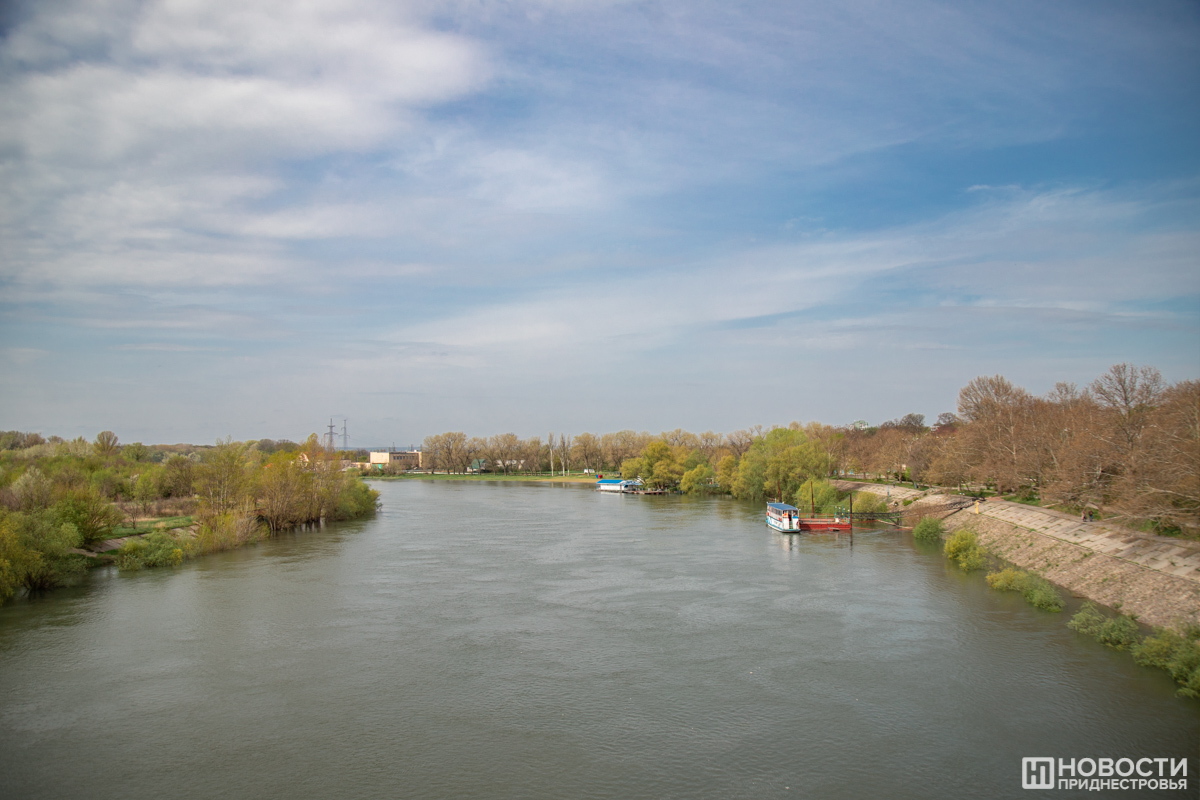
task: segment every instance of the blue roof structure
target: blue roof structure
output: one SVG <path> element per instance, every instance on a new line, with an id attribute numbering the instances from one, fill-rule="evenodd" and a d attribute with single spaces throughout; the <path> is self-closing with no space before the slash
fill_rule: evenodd
<path id="1" fill-rule="evenodd" d="M 791 505 L 783 503 L 768 503 L 767 506 L 772 509 L 779 511 L 797 511 L 798 509 Z"/>
<path id="2" fill-rule="evenodd" d="M 624 482 L 620 479 L 601 479 L 596 481 L 599 484 L 620 484 Z"/>

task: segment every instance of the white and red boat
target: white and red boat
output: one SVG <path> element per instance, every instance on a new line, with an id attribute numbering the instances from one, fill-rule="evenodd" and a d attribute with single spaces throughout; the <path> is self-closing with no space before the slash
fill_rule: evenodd
<path id="1" fill-rule="evenodd" d="M 784 503 L 768 503 L 766 520 L 769 527 L 782 532 L 826 531 L 852 531 L 852 519 L 850 515 L 845 516 L 823 517 L 816 514 L 814 501 L 811 515 L 803 515 L 798 508 Z"/>

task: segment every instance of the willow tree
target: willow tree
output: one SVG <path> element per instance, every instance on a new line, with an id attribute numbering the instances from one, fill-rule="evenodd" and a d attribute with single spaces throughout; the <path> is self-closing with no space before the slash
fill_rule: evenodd
<path id="1" fill-rule="evenodd" d="M 831 468 L 830 456 L 820 445 L 809 440 L 804 431 L 798 429 L 776 428 L 755 439 L 738 464 L 737 474 L 730 489 L 737 498 L 760 499 L 767 497 L 782 499 L 793 496 L 798 487 L 807 480 L 828 475 Z"/>

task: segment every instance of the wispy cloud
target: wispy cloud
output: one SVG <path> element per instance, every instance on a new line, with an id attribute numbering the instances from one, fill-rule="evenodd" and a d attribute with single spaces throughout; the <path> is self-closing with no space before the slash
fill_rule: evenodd
<path id="1" fill-rule="evenodd" d="M 151 374 L 211 417 L 236 421 L 200 435 L 290 435 L 294 431 L 238 431 L 265 418 L 304 428 L 331 403 L 368 421 L 378 393 L 409 392 L 410 439 L 440 425 L 570 424 L 654 426 L 612 410 L 626 403 L 670 426 L 808 415 L 834 420 L 886 377 L 894 390 L 883 402 L 930 403 L 976 373 L 1023 368 L 1034 382 L 1057 370 L 1070 380 L 1114 360 L 1156 361 L 1174 377 L 1198 374 L 1200 159 L 1184 144 L 1200 133 L 1200 88 L 1179 76 L 1195 74 L 1200 23 L 1191 7 L 1119 8 L 1080 3 L 971 7 L 927 0 L 893 9 L 875 3 L 549 2 L 320 0 L 258 3 L 109 0 L 27 5 L 0 42 L 0 328 L 13 380 L 0 389 L 9 422 L 113 414 L 177 440 L 172 414 L 122 389 Z M 785 413 L 806 371 L 856 366 L 821 405 Z M 909 390 L 901 363 L 934 377 Z M 466 400 L 480 390 L 505 399 L 482 409 Z M 745 393 L 769 374 L 772 389 Z"/>

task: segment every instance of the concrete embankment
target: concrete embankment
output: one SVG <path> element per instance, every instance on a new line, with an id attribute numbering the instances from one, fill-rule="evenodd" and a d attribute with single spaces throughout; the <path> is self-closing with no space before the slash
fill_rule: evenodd
<path id="1" fill-rule="evenodd" d="M 1147 566 L 1079 544 L 1069 542 L 971 510 L 965 510 L 949 515 L 944 521 L 949 531 L 967 528 L 975 532 L 981 545 L 996 555 L 1017 566 L 1042 576 L 1076 595 L 1136 616 L 1139 621 L 1151 625 L 1178 629 L 1185 625 L 1200 625 L 1200 582 Z"/>
<path id="2" fill-rule="evenodd" d="M 1200 626 L 1200 543 L 1134 532 L 1109 523 L 1086 523 L 1061 512 L 991 499 L 974 507 L 955 512 L 943 517 L 948 531 L 967 528 L 975 532 L 981 545 L 1004 560 L 1043 577 L 1074 594 L 1132 615 L 1145 624 L 1179 629 L 1186 625 Z M 923 504 L 933 509 L 950 498 L 932 493 L 918 499 L 914 491 L 909 511 L 919 514 Z M 861 483 L 854 488 L 884 495 L 888 487 Z"/>

